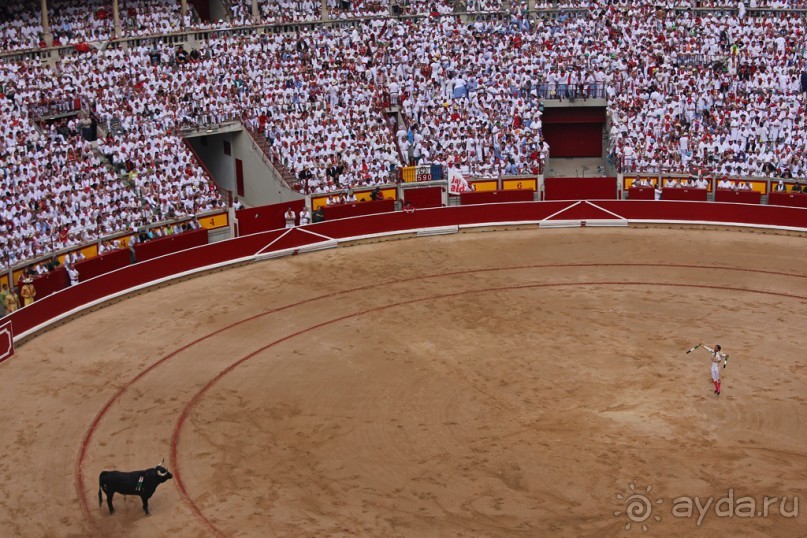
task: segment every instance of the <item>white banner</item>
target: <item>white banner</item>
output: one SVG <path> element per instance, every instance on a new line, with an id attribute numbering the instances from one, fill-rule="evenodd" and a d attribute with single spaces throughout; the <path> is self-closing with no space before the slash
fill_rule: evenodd
<path id="1" fill-rule="evenodd" d="M 464 192 L 468 192 L 472 190 L 466 179 L 462 174 L 458 168 L 450 168 L 447 175 L 449 190 L 449 194 L 460 194 Z"/>

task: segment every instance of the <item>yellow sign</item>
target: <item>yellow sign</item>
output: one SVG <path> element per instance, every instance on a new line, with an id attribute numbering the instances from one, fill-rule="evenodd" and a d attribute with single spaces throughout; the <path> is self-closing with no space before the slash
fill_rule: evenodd
<path id="1" fill-rule="evenodd" d="M 228 213 L 221 213 L 221 214 L 199 217 L 199 221 L 203 228 L 208 230 L 220 228 L 228 226 Z"/>
<path id="2" fill-rule="evenodd" d="M 767 194 L 767 183 L 764 181 L 757 181 L 749 180 L 748 182 L 751 187 L 750 191 L 751 190 L 759 192 L 762 194 Z M 730 180 L 732 185 L 729 189 L 737 189 L 739 185 L 744 185 L 745 181 L 743 180 Z M 745 188 L 741 190 L 746 190 Z"/>
<path id="3" fill-rule="evenodd" d="M 503 190 L 528 190 L 537 191 L 537 179 L 523 178 L 525 179 L 519 179 L 503 180 L 502 185 Z"/>
<path id="4" fill-rule="evenodd" d="M 636 188 L 642 186 L 637 184 L 643 178 L 635 177 L 637 178 L 629 177 L 623 177 L 623 185 L 624 183 L 623 189 L 628 189 L 634 186 L 633 184 L 637 182 Z M 645 178 L 650 185 L 646 187 L 655 187 L 657 180 L 656 178 Z"/>
<path id="5" fill-rule="evenodd" d="M 381 189 L 380 191 L 383 196 L 385 200 L 397 200 L 397 188 L 388 188 L 386 189 Z M 362 192 L 354 193 L 356 197 L 357 201 L 362 202 L 371 200 L 370 195 L 372 191 L 366 191 Z"/>
<path id="6" fill-rule="evenodd" d="M 327 205 L 327 201 L 328 197 L 326 196 L 321 196 L 319 197 L 312 197 L 311 200 L 312 210 L 316 210 Z"/>
<path id="7" fill-rule="evenodd" d="M 413 166 L 406 166 L 401 168 L 401 173 L 402 173 L 401 177 L 403 182 L 415 182 L 417 179 L 417 167 Z"/>
<path id="8" fill-rule="evenodd" d="M 122 237 L 120 237 L 112 241 L 113 245 L 118 249 L 123 249 L 129 247 L 129 241 L 131 237 L 136 234 L 133 234 Z"/>
<path id="9" fill-rule="evenodd" d="M 472 181 L 468 183 L 473 186 L 473 189 L 477 192 L 493 191 L 498 190 L 498 180 L 481 180 L 477 181 Z"/>
<path id="10" fill-rule="evenodd" d="M 762 194 L 766 194 L 767 192 L 767 183 L 763 181 L 749 181 L 750 185 L 752 186 L 752 190 L 760 192 Z"/>
<path id="11" fill-rule="evenodd" d="M 80 252 L 84 255 L 85 259 L 96 257 L 98 254 L 98 249 L 97 244 L 92 244 L 81 249 Z"/>

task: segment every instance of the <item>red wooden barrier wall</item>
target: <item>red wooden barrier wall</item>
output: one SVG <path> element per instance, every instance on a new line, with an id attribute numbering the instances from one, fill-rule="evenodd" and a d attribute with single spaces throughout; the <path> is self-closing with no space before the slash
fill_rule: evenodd
<path id="1" fill-rule="evenodd" d="M 770 192 L 768 195 L 768 204 L 773 205 L 807 208 L 807 194 L 799 193 Z"/>
<path id="2" fill-rule="evenodd" d="M 533 190 L 497 190 L 493 191 L 465 192 L 460 194 L 460 202 L 462 205 L 507 202 L 521 202 L 534 200 L 535 194 Z"/>
<path id="3" fill-rule="evenodd" d="M 175 252 L 199 246 L 206 245 L 208 241 L 208 231 L 205 229 L 199 229 L 148 241 L 143 243 L 139 243 L 135 245 L 135 255 L 138 262 L 146 261 Z"/>
<path id="4" fill-rule="evenodd" d="M 394 210 L 395 200 L 380 200 L 378 201 L 371 201 L 350 203 L 328 206 L 324 209 L 325 221 L 330 220 L 365 215 L 390 212 Z"/>
<path id="5" fill-rule="evenodd" d="M 443 203 L 442 200 L 444 189 L 438 186 L 431 187 L 409 188 L 403 190 L 404 202 L 410 202 L 414 208 L 421 208 L 419 209 L 438 207 L 442 207 Z"/>
<path id="6" fill-rule="evenodd" d="M 725 203 L 704 203 L 684 201 L 633 201 L 599 200 L 593 203 L 581 202 L 523 202 L 461 206 L 420 210 L 410 214 L 397 212 L 326 221 L 306 228 L 327 237 L 338 239 L 378 233 L 403 231 L 442 226 L 510 222 L 539 222 L 552 216 L 557 219 L 586 218 L 622 218 L 634 221 L 690 221 L 787 227 L 807 230 L 807 209 L 790 207 Z M 115 270 L 72 287 L 65 288 L 10 315 L 16 334 L 21 334 L 75 309 L 135 287 L 168 278 L 180 273 L 240 259 L 248 259 L 259 253 L 295 248 L 317 240 L 316 236 L 297 229 L 290 231 L 278 229 L 193 248 Z"/>
<path id="7" fill-rule="evenodd" d="M 719 202 L 738 203 L 742 203 L 759 204 L 761 201 L 761 193 L 758 191 L 739 191 L 724 189 L 719 189 L 715 191 L 715 201 Z"/>
<path id="8" fill-rule="evenodd" d="M 593 178 L 546 178 L 544 183 L 545 185 L 545 200 L 580 200 L 613 199 L 617 199 L 617 182 L 615 177 L 603 177 Z"/>
<path id="9" fill-rule="evenodd" d="M 706 202 L 708 194 L 708 189 L 684 188 L 662 188 L 662 195 L 661 199 L 667 201 L 678 201 L 685 200 Z"/>
<path id="10" fill-rule="evenodd" d="M 247 235 L 267 230 L 285 227 L 285 220 L 284 216 L 289 207 L 298 215 L 296 224 L 299 224 L 299 214 L 305 205 L 305 200 L 301 199 L 282 203 L 263 206 L 240 210 L 236 212 L 236 218 L 238 222 L 239 230 L 239 235 Z"/>
<path id="11" fill-rule="evenodd" d="M 80 281 L 84 281 L 126 266 L 131 263 L 130 251 L 127 249 L 118 249 L 120 250 L 111 251 L 89 259 L 76 263 L 75 267 L 80 276 Z"/>

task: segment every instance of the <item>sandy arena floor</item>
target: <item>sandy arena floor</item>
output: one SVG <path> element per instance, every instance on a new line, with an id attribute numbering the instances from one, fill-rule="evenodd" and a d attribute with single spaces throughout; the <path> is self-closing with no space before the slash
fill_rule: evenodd
<path id="1" fill-rule="evenodd" d="M 794 495 L 807 504 L 807 336 L 807 238 L 735 231 L 587 228 L 473 233 L 363 245 L 259 263 L 209 275 L 136 296 L 58 327 L 18 349 L 17 356 L 0 366 L 1 475 L 0 536 L 387 536 L 807 536 L 807 514 L 791 517 Z M 175 476 L 150 499 L 151 517 L 143 516 L 139 499 L 116 497 L 115 515 L 97 505 L 98 473 L 106 469 L 133 470 L 154 466 L 163 458 Z M 720 343 L 731 356 L 719 398 L 713 394 L 706 351 L 684 352 L 697 342 Z M 686 514 L 686 499 L 697 498 L 707 509 Z"/>

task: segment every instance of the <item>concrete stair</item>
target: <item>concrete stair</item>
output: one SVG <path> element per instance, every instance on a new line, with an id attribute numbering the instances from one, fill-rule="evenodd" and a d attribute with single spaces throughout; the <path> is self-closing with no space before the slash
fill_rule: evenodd
<path id="1" fill-rule="evenodd" d="M 251 127 L 245 122 L 243 122 L 244 129 L 250 136 L 254 142 L 267 158 L 269 163 L 273 166 L 288 188 L 295 190 L 294 186 L 297 182 L 297 178 L 285 165 L 276 153 L 271 147 L 264 135 Z"/>

